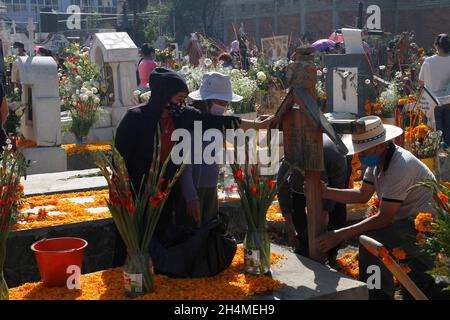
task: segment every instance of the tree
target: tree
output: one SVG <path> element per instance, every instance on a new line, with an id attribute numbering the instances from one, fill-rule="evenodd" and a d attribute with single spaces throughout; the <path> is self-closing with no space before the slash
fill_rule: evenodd
<path id="1" fill-rule="evenodd" d="M 174 16 L 177 27 L 176 29 L 181 31 L 176 33 L 176 38 L 181 39 L 186 35 L 194 31 L 199 31 L 206 36 L 211 35 L 214 28 L 213 28 L 224 0 L 199 0 L 195 1 L 175 0 L 170 0 L 171 5 L 172 15 Z"/>
<path id="2" fill-rule="evenodd" d="M 133 36 L 135 39 L 138 31 L 138 14 L 139 12 L 143 12 L 147 9 L 149 4 L 149 0 L 126 0 L 127 6 L 128 9 L 132 12 L 133 16 Z"/>

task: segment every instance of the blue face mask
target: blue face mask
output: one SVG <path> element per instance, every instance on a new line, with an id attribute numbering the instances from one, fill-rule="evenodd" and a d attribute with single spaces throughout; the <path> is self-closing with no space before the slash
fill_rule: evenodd
<path id="1" fill-rule="evenodd" d="M 364 165 L 371 168 L 376 167 L 380 162 L 380 156 L 376 154 L 374 154 L 367 157 L 361 156 L 360 157 L 360 162 Z"/>

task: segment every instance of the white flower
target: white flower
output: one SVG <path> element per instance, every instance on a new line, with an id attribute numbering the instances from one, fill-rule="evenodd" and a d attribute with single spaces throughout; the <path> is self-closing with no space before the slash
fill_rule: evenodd
<path id="1" fill-rule="evenodd" d="M 91 97 L 95 94 L 91 91 L 89 90 L 84 93 L 89 97 Z"/>
<path id="2" fill-rule="evenodd" d="M 76 75 L 76 79 L 75 77 L 76 81 L 82 81 L 82 77 L 78 75 L 77 77 Z"/>
<path id="3" fill-rule="evenodd" d="M 382 71 L 386 69 L 386 66 L 384 65 L 380 65 L 379 67 L 380 71 L 381 69 Z"/>
<path id="4" fill-rule="evenodd" d="M 181 70 L 181 73 L 186 74 L 189 72 L 189 67 L 187 66 L 183 66 Z"/>
<path id="5" fill-rule="evenodd" d="M 86 87 L 82 87 L 80 90 L 81 93 L 83 94 L 87 92 L 88 91 Z"/>
<path id="6" fill-rule="evenodd" d="M 19 108 L 15 111 L 16 116 L 20 118 L 21 117 L 22 117 L 24 112 L 23 109 Z"/>
<path id="7" fill-rule="evenodd" d="M 136 95 L 136 97 L 141 95 L 141 92 L 139 90 L 135 90 L 133 94 L 135 97 Z"/>
<path id="8" fill-rule="evenodd" d="M 265 73 L 261 71 L 257 73 L 257 79 L 262 82 L 266 81 L 267 79 L 267 77 Z"/>
<path id="9" fill-rule="evenodd" d="M 323 75 L 323 72 L 319 70 L 317 72 L 317 76 L 320 77 Z"/>
<path id="10" fill-rule="evenodd" d="M 14 91 L 15 94 L 19 94 L 20 92 L 19 88 L 15 88 Z"/>
<path id="11" fill-rule="evenodd" d="M 88 101 L 89 97 L 88 95 L 84 94 L 80 96 L 81 100 L 84 102 Z"/>
<path id="12" fill-rule="evenodd" d="M 90 90 L 95 94 L 97 94 L 98 93 L 98 89 L 95 87 L 94 87 Z"/>
<path id="13" fill-rule="evenodd" d="M 250 57 L 250 61 L 252 64 L 256 64 L 258 61 L 258 59 L 256 57 L 252 57 L 251 59 Z"/>
<path id="14" fill-rule="evenodd" d="M 324 68 L 323 71 L 324 74 L 327 74 L 328 73 L 328 69 L 326 68 Z"/>
<path id="15" fill-rule="evenodd" d="M 8 151 L 12 150 L 13 146 L 10 144 L 9 143 L 7 147 Z"/>
<path id="16" fill-rule="evenodd" d="M 114 96 L 114 94 L 112 92 L 109 96 L 109 98 L 113 98 Z"/>
<path id="17" fill-rule="evenodd" d="M 8 145 L 12 143 L 10 139 L 7 139 L 6 141 L 6 145 L 7 143 Z"/>
<path id="18" fill-rule="evenodd" d="M 402 78 L 402 72 L 398 71 L 397 73 L 396 71 L 395 77 L 399 79 Z"/>
<path id="19" fill-rule="evenodd" d="M 205 66 L 209 67 L 210 66 L 211 66 L 213 62 L 212 61 L 210 58 L 206 58 L 204 61 Z"/>
<path id="20" fill-rule="evenodd" d="M 231 72 L 232 75 L 235 76 L 239 75 L 240 73 L 241 72 L 237 69 L 232 69 Z"/>
<path id="21" fill-rule="evenodd" d="M 370 85 L 371 84 L 371 80 L 370 79 L 366 79 L 365 82 L 366 85 Z"/>
<path id="22" fill-rule="evenodd" d="M 96 97 L 94 99 L 94 103 L 97 104 L 101 103 L 100 102 L 100 98 Z"/>
<path id="23" fill-rule="evenodd" d="M 61 78 L 63 76 L 62 73 L 58 73 L 58 77 Z"/>
<path id="24" fill-rule="evenodd" d="M 405 81 L 409 81 L 409 77 L 405 77 L 404 80 Z"/>

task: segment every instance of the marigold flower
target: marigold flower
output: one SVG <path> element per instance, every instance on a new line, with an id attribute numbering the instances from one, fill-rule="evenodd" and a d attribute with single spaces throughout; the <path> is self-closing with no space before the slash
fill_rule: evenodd
<path id="1" fill-rule="evenodd" d="M 447 195 L 446 195 L 442 192 L 438 192 L 437 196 L 443 204 L 447 204 L 449 199 Z"/>
<path id="2" fill-rule="evenodd" d="M 426 237 L 424 233 L 419 232 L 417 235 L 416 239 L 418 244 L 422 246 L 423 245 L 424 245 L 426 241 Z"/>
<path id="3" fill-rule="evenodd" d="M 431 224 L 433 221 L 433 215 L 429 213 L 421 213 L 416 217 L 415 222 L 414 220 L 416 230 L 417 230 L 422 233 L 428 232 L 432 232 L 433 230 Z"/>
<path id="4" fill-rule="evenodd" d="M 406 253 L 403 249 L 399 248 L 395 248 L 392 250 L 392 254 L 396 259 L 401 260 L 405 260 L 407 255 Z"/>

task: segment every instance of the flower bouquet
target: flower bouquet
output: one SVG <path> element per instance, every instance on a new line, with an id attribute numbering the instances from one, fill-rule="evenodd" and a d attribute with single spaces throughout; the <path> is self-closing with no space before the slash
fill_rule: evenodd
<path id="1" fill-rule="evenodd" d="M 276 193 L 276 186 L 273 177 L 259 175 L 259 169 L 258 165 L 243 165 L 233 164 L 232 167 L 234 178 L 238 186 L 238 191 L 247 226 L 247 231 L 244 242 L 245 258 L 245 271 L 251 274 L 266 274 L 270 269 L 270 243 L 267 231 L 266 213 L 273 201 Z"/>
<path id="2" fill-rule="evenodd" d="M 435 131 L 430 127 L 424 124 L 421 124 L 413 128 L 407 127 L 405 134 L 405 144 L 406 148 L 410 150 L 416 157 L 422 160 L 429 159 L 433 159 L 436 157 L 439 150 L 442 146 L 442 131 Z M 434 169 L 433 166 L 429 169 Z"/>
<path id="3" fill-rule="evenodd" d="M 12 145 L 8 144 L 4 149 L 0 157 L 0 300 L 7 300 L 9 296 L 6 282 L 4 278 L 3 271 L 6 255 L 6 245 L 11 223 L 18 211 L 18 207 L 23 194 L 23 187 L 20 183 L 21 176 L 25 175 L 26 161 L 21 153 L 12 151 Z"/>
<path id="4" fill-rule="evenodd" d="M 107 203 L 116 226 L 127 248 L 127 257 L 124 268 L 125 293 L 132 298 L 154 291 L 153 274 L 153 269 L 149 251 L 150 243 L 164 205 L 173 186 L 180 176 L 183 169 L 182 166 L 169 182 L 164 177 L 170 156 L 161 167 L 160 159 L 161 149 L 155 136 L 153 159 L 148 176 L 140 183 L 140 190 L 136 190 L 131 186 L 127 169 L 124 160 L 116 148 L 112 147 L 113 157 L 112 163 L 104 154 L 96 155 L 96 162 L 101 172 L 108 182 L 110 198 Z"/>
<path id="5" fill-rule="evenodd" d="M 81 90 L 72 96 L 72 102 L 69 110 L 72 121 L 68 130 L 74 134 L 78 144 L 85 144 L 90 130 L 99 119 L 102 113 L 102 109 L 100 106 L 100 99 L 97 95 L 99 90 L 95 87 L 82 87 Z"/>
<path id="6" fill-rule="evenodd" d="M 424 250 L 436 259 L 434 269 L 430 272 L 434 277 L 449 283 L 450 279 L 450 206 L 449 202 L 450 192 L 450 184 L 447 182 L 437 182 L 433 180 L 427 180 L 412 188 L 417 188 L 422 187 L 430 189 L 434 193 L 435 202 L 433 205 L 435 214 L 427 213 L 420 213 L 415 220 L 415 226 L 418 233 L 417 238 L 418 244 L 422 246 Z M 447 288 L 450 290 L 450 286 Z"/>

